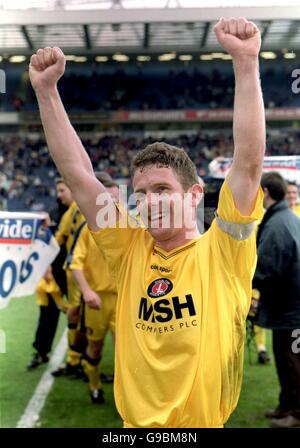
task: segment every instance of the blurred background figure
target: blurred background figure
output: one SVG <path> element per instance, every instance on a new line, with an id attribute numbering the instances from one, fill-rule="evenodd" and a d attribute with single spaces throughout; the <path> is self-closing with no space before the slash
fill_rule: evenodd
<path id="1" fill-rule="evenodd" d="M 257 241 L 258 259 L 257 266 L 253 281 L 253 288 L 257 291 L 258 304 L 253 300 L 252 312 L 257 312 L 255 322 L 262 327 L 272 329 L 273 333 L 273 350 L 277 373 L 281 389 L 277 409 L 267 412 L 266 416 L 272 418 L 272 427 L 300 427 L 300 353 L 293 353 L 292 346 L 293 340 L 292 335 L 293 331 L 300 327 L 300 221 L 295 214 L 291 212 L 285 199 L 287 191 L 286 181 L 278 173 L 272 172 L 263 175 L 261 183 L 264 193 L 264 205 L 266 212 L 257 232 Z"/>
<path id="2" fill-rule="evenodd" d="M 81 327 L 81 319 L 80 308 L 82 299 L 80 291 L 77 284 L 73 278 L 71 272 L 68 268 L 67 261 L 67 256 L 72 249 L 76 242 L 75 237 L 77 239 L 84 224 L 85 220 L 73 198 L 70 190 L 62 178 L 58 178 L 56 181 L 58 196 L 63 204 L 67 205 L 68 209 L 62 216 L 57 230 L 55 236 L 60 247 L 65 247 L 65 257 L 62 267 L 65 273 L 66 285 L 66 293 L 68 304 L 67 308 L 68 336 L 68 342 L 69 346 L 66 361 L 67 362 L 51 373 L 57 377 L 64 375 L 71 375 L 82 376 L 81 356 L 84 352 L 86 345 L 86 338 L 84 330 Z"/>
<path id="3" fill-rule="evenodd" d="M 52 268 L 49 266 L 44 276 L 39 283 L 36 292 L 37 303 L 40 308 L 40 315 L 34 341 L 32 345 L 36 351 L 33 356 L 32 360 L 28 364 L 26 369 L 30 370 L 34 369 L 41 364 L 50 361 L 48 356 L 51 351 L 53 342 L 55 335 L 59 318 L 60 311 L 66 312 L 67 307 L 62 295 L 61 291 L 52 274 Z"/>
<path id="4" fill-rule="evenodd" d="M 66 293 L 65 276 L 63 269 L 63 262 L 66 255 L 65 247 L 61 245 L 60 251 L 50 267 L 49 266 L 44 276 L 39 283 L 36 292 L 36 301 L 40 308 L 40 313 L 33 344 L 33 348 L 36 350 L 31 360 L 27 365 L 28 370 L 34 369 L 43 363 L 49 362 L 48 356 L 51 351 L 59 319 L 60 311 L 67 312 L 67 305 L 62 296 Z M 65 188 L 59 183 L 56 184 L 57 200 L 57 205 L 50 211 L 45 220 L 45 224 L 50 228 L 54 235 L 58 227 L 60 219 L 68 207 L 69 202 L 71 198 L 71 193 L 69 189 Z"/>
<path id="5" fill-rule="evenodd" d="M 296 182 L 293 182 L 289 181 L 287 185 L 287 190 L 286 199 L 288 203 L 289 208 L 299 217 L 300 217 L 300 209 L 299 192 L 298 187 Z"/>

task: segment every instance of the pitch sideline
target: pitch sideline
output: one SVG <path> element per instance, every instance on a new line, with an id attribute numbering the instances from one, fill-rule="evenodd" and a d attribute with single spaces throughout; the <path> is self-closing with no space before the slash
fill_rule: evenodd
<path id="1" fill-rule="evenodd" d="M 48 366 L 46 370 L 43 374 L 23 414 L 17 423 L 16 428 L 33 428 L 38 420 L 41 411 L 45 403 L 47 397 L 52 387 L 54 381 L 54 377 L 51 374 L 52 371 L 57 369 L 63 361 L 68 346 L 67 339 L 67 330 L 65 330 L 51 358 Z"/>

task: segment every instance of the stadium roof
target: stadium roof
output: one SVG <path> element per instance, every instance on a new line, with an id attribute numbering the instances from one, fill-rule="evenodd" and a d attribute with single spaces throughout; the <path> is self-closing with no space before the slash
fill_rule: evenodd
<path id="1" fill-rule="evenodd" d="M 184 52 L 205 52 L 220 51 L 212 27 L 219 17 L 244 16 L 258 24 L 262 32 L 264 50 L 280 50 L 285 48 L 290 51 L 300 50 L 300 10 L 299 1 L 289 0 L 285 2 L 267 0 L 247 1 L 231 1 L 201 0 L 202 7 L 193 7 L 200 1 L 190 0 L 100 0 L 96 1 L 84 0 L 6 0 L 0 2 L 0 51 L 1 55 L 18 54 L 28 55 L 38 48 L 45 46 L 59 46 L 67 53 L 86 55 L 88 54 L 103 55 L 119 52 L 127 54 L 152 54 L 169 51 Z"/>

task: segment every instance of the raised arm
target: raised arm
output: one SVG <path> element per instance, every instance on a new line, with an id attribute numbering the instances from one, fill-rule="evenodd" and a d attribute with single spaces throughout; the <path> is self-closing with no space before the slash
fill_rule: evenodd
<path id="1" fill-rule="evenodd" d="M 260 82 L 259 69 L 259 54 L 261 43 L 260 33 L 256 25 L 243 18 L 235 19 L 225 19 L 221 18 L 214 29 L 219 43 L 232 57 L 235 77 L 235 90 L 234 107 L 233 128 L 234 150 L 233 163 L 227 178 L 236 206 L 243 215 L 249 215 L 253 209 L 261 177 L 263 160 L 265 152 L 265 119 L 264 106 Z"/>
<path id="2" fill-rule="evenodd" d="M 96 215 L 101 206 L 96 206 L 96 199 L 99 194 L 106 191 L 103 185 L 98 181 L 94 175 L 93 168 L 89 158 L 79 138 L 71 124 L 63 105 L 57 89 L 57 82 L 63 74 L 65 69 L 65 58 L 63 52 L 57 47 L 52 48 L 48 47 L 44 49 L 40 49 L 31 58 L 29 69 L 29 74 L 32 86 L 35 91 L 39 106 L 40 113 L 43 126 L 49 151 L 60 173 L 71 190 L 74 199 L 85 216 L 91 230 L 99 230 L 96 221 Z M 113 201 L 107 197 L 111 202 L 111 206 L 114 207 Z"/>

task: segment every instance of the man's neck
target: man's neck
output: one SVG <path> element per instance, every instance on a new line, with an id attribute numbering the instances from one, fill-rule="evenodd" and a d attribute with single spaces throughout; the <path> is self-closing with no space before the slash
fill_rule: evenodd
<path id="1" fill-rule="evenodd" d="M 271 198 L 270 197 L 265 205 L 266 210 L 267 210 L 279 201 L 276 201 Z"/>
<path id="2" fill-rule="evenodd" d="M 158 241 L 154 240 L 154 244 L 155 246 L 160 248 L 167 252 L 169 252 L 178 247 L 180 247 L 188 243 L 194 239 L 200 236 L 200 233 L 196 225 L 195 228 L 191 230 L 186 230 L 186 229 L 182 232 L 180 232 L 173 237 L 167 240 L 163 241 Z"/>

